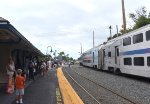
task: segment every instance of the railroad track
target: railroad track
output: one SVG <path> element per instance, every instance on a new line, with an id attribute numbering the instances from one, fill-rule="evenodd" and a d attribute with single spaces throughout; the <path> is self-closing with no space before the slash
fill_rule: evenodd
<path id="1" fill-rule="evenodd" d="M 96 104 L 101 104 L 101 102 L 100 102 L 91 94 L 80 84 L 70 75 L 67 71 L 65 71 L 70 78 L 83 90 L 96 102 L 98 103 Z"/>
<path id="2" fill-rule="evenodd" d="M 71 68 L 72 71 L 83 78 L 91 82 L 104 89 L 107 91 L 108 91 L 117 96 L 118 96 L 123 99 L 131 103 L 132 104 L 141 104 L 141 103 L 136 101 L 136 100 L 130 98 L 120 93 L 118 93 L 118 92 L 111 89 L 96 82 L 80 74 Z M 100 102 L 91 94 L 80 84 L 65 70 L 65 71 L 72 80 L 83 90 L 98 104 L 101 104 L 101 102 Z"/>

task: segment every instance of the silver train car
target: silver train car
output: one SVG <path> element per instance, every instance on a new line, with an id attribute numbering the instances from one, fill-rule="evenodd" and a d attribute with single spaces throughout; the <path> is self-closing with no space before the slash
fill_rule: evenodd
<path id="1" fill-rule="evenodd" d="M 80 58 L 80 63 L 85 66 L 92 67 L 103 70 L 107 70 L 118 74 L 120 73 L 124 73 L 134 75 L 146 77 L 150 77 L 150 24 L 145 26 L 128 33 L 116 38 L 111 40 L 106 43 L 93 48 L 83 53 Z"/>
<path id="2" fill-rule="evenodd" d="M 84 52 L 80 57 L 80 65 L 91 67 L 96 68 L 98 68 L 98 63 L 99 65 L 98 58 L 98 52 L 100 48 L 102 45 L 99 45 L 99 46 L 92 48 Z"/>

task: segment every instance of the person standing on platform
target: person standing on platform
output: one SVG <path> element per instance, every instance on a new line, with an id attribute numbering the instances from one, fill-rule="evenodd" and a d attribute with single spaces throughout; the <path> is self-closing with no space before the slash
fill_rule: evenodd
<path id="1" fill-rule="evenodd" d="M 46 64 L 43 60 L 40 67 L 41 69 L 41 75 L 44 77 L 46 73 Z"/>
<path id="2" fill-rule="evenodd" d="M 11 93 L 10 94 L 14 92 L 14 77 L 13 77 L 15 73 L 15 69 L 14 60 L 13 62 L 12 57 L 10 57 L 9 60 L 8 65 L 7 63 L 6 67 L 8 78 L 7 91 L 7 93 Z"/>
<path id="3" fill-rule="evenodd" d="M 21 77 L 22 71 L 23 70 L 19 69 L 17 71 L 16 82 L 15 80 L 16 84 L 15 82 L 16 90 L 16 103 L 18 104 L 22 104 L 23 103 L 22 98 L 22 97 L 24 94 L 25 78 L 22 76 Z"/>
<path id="4" fill-rule="evenodd" d="M 70 67 L 71 63 L 69 60 L 68 66 Z"/>
<path id="5" fill-rule="evenodd" d="M 46 61 L 46 74 L 50 69 L 50 61 Z"/>
<path id="6" fill-rule="evenodd" d="M 29 75 L 29 82 L 31 79 L 34 80 L 34 64 L 31 59 L 29 63 L 28 62 Z"/>

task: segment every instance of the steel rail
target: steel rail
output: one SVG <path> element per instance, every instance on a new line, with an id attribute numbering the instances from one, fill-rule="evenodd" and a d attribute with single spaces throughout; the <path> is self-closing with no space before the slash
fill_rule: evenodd
<path id="1" fill-rule="evenodd" d="M 98 104 L 102 104 L 92 95 L 80 84 L 72 77 L 71 76 L 66 70 L 64 70 L 73 81 L 82 89 L 93 99 L 94 99 L 94 102 L 95 100 Z"/>
<path id="2" fill-rule="evenodd" d="M 134 99 L 131 99 L 128 97 L 118 93 L 118 92 L 111 89 L 96 82 L 82 75 L 75 71 L 71 68 L 72 70 L 73 71 L 77 74 L 86 79 L 90 81 L 91 82 L 92 82 L 97 85 L 101 87 L 106 90 L 107 90 L 116 95 L 120 97 L 133 104 L 142 104 L 138 102 L 133 100 Z"/>

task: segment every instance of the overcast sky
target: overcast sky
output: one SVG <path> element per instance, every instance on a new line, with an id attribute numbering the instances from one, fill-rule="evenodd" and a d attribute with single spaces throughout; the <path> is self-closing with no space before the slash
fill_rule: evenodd
<path id="1" fill-rule="evenodd" d="M 57 50 L 57 52 L 63 51 L 70 56 L 74 58 L 78 58 L 80 54 L 79 54 L 81 46 L 80 44 L 82 43 L 83 51 L 85 51 L 93 47 L 93 43 L 92 39 L 93 37 L 92 33 L 94 29 L 95 35 L 95 45 L 98 45 L 106 41 L 109 34 L 109 30 L 108 28 L 111 24 L 112 28 L 112 34 L 116 34 L 116 24 L 121 30 L 122 21 L 122 17 L 121 0 L 1 0 L 0 12 L 0 16 L 6 19 L 23 35 L 36 47 L 40 50 L 45 54 L 47 49 L 47 46 L 51 46 L 53 50 Z M 128 27 L 133 25 L 131 19 L 129 19 L 129 13 L 135 12 L 139 7 L 145 6 L 148 12 L 150 9 L 150 0 L 125 0 L 125 4 L 127 23 Z"/>

